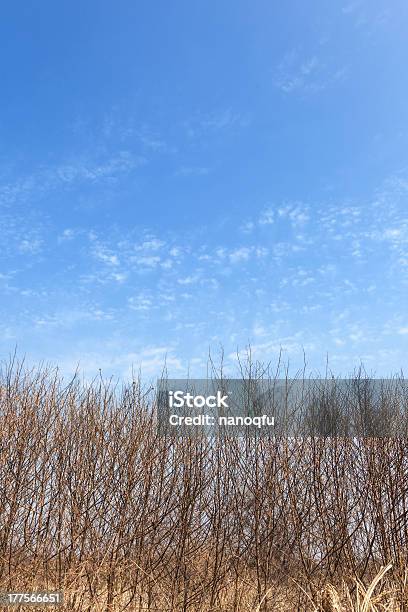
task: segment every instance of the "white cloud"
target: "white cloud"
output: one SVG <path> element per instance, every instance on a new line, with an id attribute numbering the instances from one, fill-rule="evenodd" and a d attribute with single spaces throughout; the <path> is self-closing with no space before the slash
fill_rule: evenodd
<path id="1" fill-rule="evenodd" d="M 229 259 L 231 263 L 236 264 L 234 263 L 239 263 L 243 261 L 247 261 L 250 257 L 251 253 L 251 249 L 247 247 L 242 247 L 234 250 L 229 253 Z"/>
<path id="2" fill-rule="evenodd" d="M 112 272 L 110 276 L 113 280 L 119 283 L 122 283 L 126 281 L 128 277 L 128 276 L 127 272 Z"/>
<path id="3" fill-rule="evenodd" d="M 160 249 L 165 246 L 165 242 L 155 237 L 150 238 L 139 245 L 136 245 L 135 248 L 136 251 L 148 251 L 153 250 L 151 251 L 156 251 Z"/>
<path id="4" fill-rule="evenodd" d="M 316 74 L 319 64 L 317 57 L 313 56 L 305 59 L 299 59 L 297 52 L 293 51 L 284 58 L 278 68 L 275 84 L 279 89 L 285 93 L 290 93 L 296 90 L 301 90 L 310 87 L 312 82 L 312 75 Z"/>
<path id="5" fill-rule="evenodd" d="M 250 123 L 250 117 L 246 114 L 239 113 L 230 108 L 226 108 L 208 113 L 199 112 L 183 123 L 189 138 L 198 138 L 210 133 L 214 133 L 234 128 L 240 128 L 247 127 Z"/>
<path id="6" fill-rule="evenodd" d="M 94 248 L 93 253 L 94 257 L 104 263 L 110 266 L 117 266 L 121 264 L 117 255 L 107 248 L 99 244 Z"/>
<path id="7" fill-rule="evenodd" d="M 129 297 L 128 302 L 129 307 L 133 310 L 140 311 L 148 311 L 152 309 L 153 305 L 152 299 L 145 294 L 138 294 L 140 295 Z"/>
<path id="8" fill-rule="evenodd" d="M 269 208 L 268 208 L 262 212 L 259 219 L 259 224 L 262 225 L 269 225 L 274 223 L 275 219 L 275 213 L 273 209 Z"/>
<path id="9" fill-rule="evenodd" d="M 274 83 L 277 88 L 286 94 L 291 94 L 295 92 L 302 93 L 315 93 L 324 89 L 328 86 L 344 78 L 346 71 L 345 66 L 329 66 L 316 55 L 302 56 L 298 50 L 293 50 L 285 56 L 276 69 Z"/>
<path id="10" fill-rule="evenodd" d="M 294 226 L 301 225 L 305 223 L 309 220 L 308 208 L 303 204 L 288 204 L 278 208 L 278 213 L 279 217 L 289 219 Z"/>
<path id="11" fill-rule="evenodd" d="M 143 380 L 151 376 L 155 378 L 160 377 L 165 367 L 169 374 L 175 373 L 187 375 L 187 368 L 180 358 L 176 355 L 174 347 L 170 345 L 149 346 L 136 350 L 128 350 L 124 347 L 109 347 L 105 344 L 103 348 L 95 346 L 93 350 L 82 350 L 77 353 L 73 352 L 69 355 L 65 353 L 60 357 L 59 362 L 62 371 L 72 375 L 77 370 L 87 378 L 91 379 L 100 372 L 107 378 L 114 374 L 119 376 L 125 380 L 131 380 L 138 376 L 140 371 Z"/>
<path id="12" fill-rule="evenodd" d="M 37 238 L 35 239 L 24 239 L 20 242 L 19 246 L 19 250 L 23 253 L 32 254 L 36 254 L 40 252 L 42 247 L 42 240 L 41 240 Z"/>
<path id="13" fill-rule="evenodd" d="M 241 224 L 241 231 L 245 233 L 250 233 L 254 230 L 255 226 L 255 223 L 252 221 L 247 221 L 249 222 L 245 222 L 242 226 Z"/>
<path id="14" fill-rule="evenodd" d="M 146 256 L 134 257 L 131 258 L 132 262 L 143 268 L 143 267 L 148 268 L 153 268 L 157 267 L 160 263 L 161 261 L 161 257 L 157 255 L 144 255 Z"/>
<path id="15" fill-rule="evenodd" d="M 181 166 L 175 173 L 176 176 L 204 176 L 208 175 L 211 171 L 209 167 L 201 166 Z"/>
<path id="16" fill-rule="evenodd" d="M 66 228 L 58 237 L 58 242 L 65 242 L 70 241 L 74 239 L 76 234 L 76 231 L 70 228 Z"/>
<path id="17" fill-rule="evenodd" d="M 180 278 L 177 280 L 178 284 L 183 285 L 190 285 L 195 283 L 199 280 L 199 276 L 196 274 L 192 275 L 191 275 L 181 278 Z"/>

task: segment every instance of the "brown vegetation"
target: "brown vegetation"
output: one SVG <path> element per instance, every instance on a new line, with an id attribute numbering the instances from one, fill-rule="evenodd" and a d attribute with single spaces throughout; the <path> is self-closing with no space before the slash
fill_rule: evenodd
<path id="1" fill-rule="evenodd" d="M 407 557 L 408 531 L 408 440 L 404 438 L 225 438 L 221 439 L 164 437 L 157 435 L 155 405 L 138 384 L 118 388 L 99 379 L 89 386 L 76 379 L 64 386 L 57 376 L 45 372 L 27 373 L 15 364 L 2 373 L 0 401 L 0 591 L 58 589 L 65 593 L 66 610 L 271 611 L 408 610 Z"/>

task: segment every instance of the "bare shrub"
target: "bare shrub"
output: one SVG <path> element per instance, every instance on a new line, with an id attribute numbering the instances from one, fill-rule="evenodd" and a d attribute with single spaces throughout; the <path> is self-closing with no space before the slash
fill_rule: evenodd
<path id="1" fill-rule="evenodd" d="M 123 388 L 98 378 L 87 386 L 76 377 L 66 385 L 55 372 L 25 370 L 14 362 L 1 371 L 0 414 L 0 589 L 59 589 L 66 593 L 66 609 L 79 610 L 319 610 L 407 610 L 408 482 L 408 445 L 406 437 L 334 437 L 186 438 L 157 435 L 154 395 L 145 393 L 139 380 Z M 342 395 L 343 408 L 360 407 L 359 418 L 369 425 L 373 401 L 361 372 L 351 379 L 348 393 Z M 385 428 L 397 401 L 390 391 L 382 396 L 375 418 L 382 418 Z M 380 574 L 386 590 L 382 597 L 365 587 L 388 562 L 387 575 Z M 333 415 L 339 406 L 329 403 Z M 254 375 L 266 375 L 259 368 Z"/>

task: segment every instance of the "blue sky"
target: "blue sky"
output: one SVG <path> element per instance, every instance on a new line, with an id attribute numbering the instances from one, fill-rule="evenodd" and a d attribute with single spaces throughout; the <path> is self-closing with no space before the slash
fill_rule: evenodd
<path id="1" fill-rule="evenodd" d="M 101 371 L 127 378 L 133 366 L 152 376 L 166 360 L 170 375 L 205 375 L 209 349 L 217 360 L 222 346 L 227 364 L 250 344 L 255 359 L 274 362 L 281 349 L 294 368 L 302 362 L 304 349 L 309 367 L 324 369 L 327 356 L 334 372 L 346 373 L 363 362 L 369 370 L 383 376 L 407 367 L 408 323 L 408 80 L 406 76 L 408 5 L 402 1 L 272 2 L 268 1 L 80 2 L 10 2 L 3 5 L 1 22 L 0 209 L 0 345 L 3 359 L 16 348 L 28 361 L 58 364 L 67 374 L 78 365 L 88 376 Z"/>

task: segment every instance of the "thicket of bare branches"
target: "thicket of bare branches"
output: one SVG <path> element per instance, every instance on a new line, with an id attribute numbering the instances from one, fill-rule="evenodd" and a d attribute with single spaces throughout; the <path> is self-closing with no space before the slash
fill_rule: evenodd
<path id="1" fill-rule="evenodd" d="M 306 610 L 320 599 L 324 584 L 370 580 L 382 565 L 394 563 L 388 575 L 393 582 L 396 609 L 407 610 L 408 591 L 404 581 L 408 541 L 408 441 L 405 437 L 391 438 L 223 438 L 219 439 L 166 437 L 157 435 L 155 406 L 137 382 L 121 388 L 98 379 L 88 386 L 75 379 L 65 386 L 55 373 L 26 371 L 14 364 L 3 370 L 0 383 L 0 590 L 59 588 L 69 597 L 69 608 L 81 610 L 108 609 L 222 610 Z"/>

